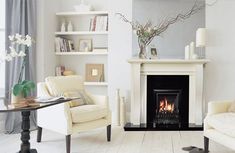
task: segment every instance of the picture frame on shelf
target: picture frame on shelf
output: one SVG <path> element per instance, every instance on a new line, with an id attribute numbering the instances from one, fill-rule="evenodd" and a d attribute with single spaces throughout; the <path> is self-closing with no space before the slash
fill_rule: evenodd
<path id="1" fill-rule="evenodd" d="M 104 82 L 104 64 L 86 64 L 86 77 L 85 77 L 87 82 Z"/>
<path id="2" fill-rule="evenodd" d="M 79 51 L 82 52 L 88 52 L 92 51 L 92 39 L 80 39 L 79 42 Z"/>

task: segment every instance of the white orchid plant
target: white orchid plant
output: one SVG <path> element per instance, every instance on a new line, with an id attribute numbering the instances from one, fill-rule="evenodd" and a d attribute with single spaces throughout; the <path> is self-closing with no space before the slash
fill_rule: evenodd
<path id="1" fill-rule="evenodd" d="M 25 36 L 18 34 L 14 34 L 16 35 L 12 35 L 8 36 L 9 39 L 11 43 L 10 47 L 9 45 L 9 50 L 2 54 L 0 54 L 0 60 L 3 61 L 10 62 L 16 58 L 22 58 L 22 62 L 23 61 L 21 66 L 17 84 L 14 85 L 13 89 L 13 93 L 15 96 L 22 95 L 23 97 L 27 97 L 31 90 L 35 88 L 35 85 L 33 81 L 26 80 L 22 80 L 23 78 L 23 73 L 25 69 L 27 52 L 32 45 L 33 41 L 31 37 L 32 36 L 27 35 Z"/>

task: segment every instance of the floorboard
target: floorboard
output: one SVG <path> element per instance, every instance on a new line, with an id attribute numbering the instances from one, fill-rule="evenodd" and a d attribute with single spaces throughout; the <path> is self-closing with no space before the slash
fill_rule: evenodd
<path id="1" fill-rule="evenodd" d="M 182 147 L 189 146 L 193 145 L 199 147 L 203 147 L 203 137 L 202 132 L 198 131 L 139 131 L 125 132 L 122 128 L 118 127 L 114 127 L 112 130 L 112 142 L 107 142 L 106 137 L 106 128 L 99 129 L 87 132 L 72 135 L 71 153 L 186 153 L 188 152 L 182 151 Z M 43 135 L 41 144 L 36 142 L 36 131 L 31 132 L 31 144 L 32 148 L 37 148 L 38 153 L 65 153 L 65 136 L 48 130 L 43 130 Z M 0 153 L 14 153 L 19 150 L 20 140 L 20 135 L 16 134 L 12 135 L 0 134 Z M 210 153 L 235 153 L 235 151 L 230 150 L 218 144 L 211 141 L 210 144 Z"/>

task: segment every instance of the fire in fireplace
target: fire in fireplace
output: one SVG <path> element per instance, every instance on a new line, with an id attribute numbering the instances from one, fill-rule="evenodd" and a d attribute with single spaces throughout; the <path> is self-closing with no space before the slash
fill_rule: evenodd
<path id="1" fill-rule="evenodd" d="M 181 125 L 179 113 L 179 103 L 181 94 L 181 90 L 173 90 L 169 89 L 171 90 L 154 90 L 156 105 L 156 109 L 155 111 L 156 113 L 154 121 L 154 126 L 159 125 L 165 125 L 169 124 L 171 125 L 176 124 L 180 126 Z"/>

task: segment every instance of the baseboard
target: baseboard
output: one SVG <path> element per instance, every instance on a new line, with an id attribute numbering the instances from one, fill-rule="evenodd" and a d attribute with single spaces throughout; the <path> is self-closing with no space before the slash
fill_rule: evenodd
<path id="1" fill-rule="evenodd" d="M 5 121 L 0 121 L 0 133 L 4 132 L 5 126 Z"/>

